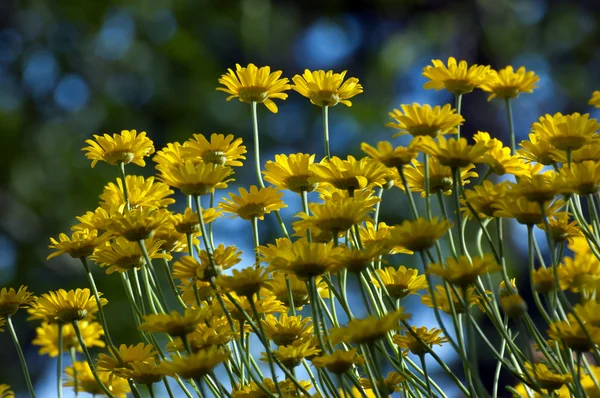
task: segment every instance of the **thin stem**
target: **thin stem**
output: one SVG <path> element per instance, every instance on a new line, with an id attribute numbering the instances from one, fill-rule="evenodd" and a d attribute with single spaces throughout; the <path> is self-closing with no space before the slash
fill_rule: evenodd
<path id="1" fill-rule="evenodd" d="M 155 395 L 153 389 L 153 384 L 147 384 L 146 386 L 148 390 L 150 398 L 155 398 Z"/>
<path id="2" fill-rule="evenodd" d="M 515 155 L 516 151 L 516 139 L 515 135 L 513 119 L 511 102 L 509 98 L 506 98 L 505 101 L 507 120 L 509 130 L 510 138 L 511 151 L 511 155 Z"/>
<path id="3" fill-rule="evenodd" d="M 462 101 L 462 94 L 457 94 L 459 93 L 455 94 L 455 105 L 456 111 L 458 115 L 461 115 Z M 460 139 L 460 123 L 457 127 L 457 138 Z"/>
<path id="4" fill-rule="evenodd" d="M 328 118 L 328 107 L 329 106 L 326 105 L 322 106 L 323 122 L 324 139 L 325 151 L 325 155 L 327 159 L 331 158 L 330 148 Z"/>
<path id="5" fill-rule="evenodd" d="M 253 217 L 251 221 L 253 233 L 253 242 L 254 246 L 253 249 L 255 257 L 255 266 L 257 269 L 260 265 L 260 257 L 258 252 L 258 248 L 260 245 L 258 226 L 258 218 L 254 217 Z"/>
<path id="6" fill-rule="evenodd" d="M 254 145 L 255 169 L 257 179 L 259 184 L 261 188 L 265 187 L 262 177 L 261 172 L 260 149 L 257 112 L 257 102 L 253 100 L 251 104 L 253 129 Z"/>
<path id="7" fill-rule="evenodd" d="M 431 387 L 431 382 L 429 378 L 425 359 L 425 355 L 419 355 L 424 375 L 424 380 L 425 378 L 427 388 L 428 396 L 430 397 L 434 397 Z"/>
<path id="8" fill-rule="evenodd" d="M 406 195 L 408 199 L 413 218 L 416 219 L 418 218 L 418 211 L 407 180 L 405 175 L 404 168 L 405 167 L 398 167 L 398 171 L 400 175 L 405 192 Z"/>
<path id="9" fill-rule="evenodd" d="M 64 324 L 60 323 L 57 325 L 58 329 L 58 346 L 57 369 L 57 389 L 58 398 L 62 398 L 62 384 L 63 362 L 63 325 Z"/>
<path id="10" fill-rule="evenodd" d="M 74 364 L 75 364 L 76 360 L 76 347 L 72 346 L 69 351 L 70 352 L 71 364 L 73 372 L 72 378 L 73 378 L 74 389 L 74 393 L 76 398 L 78 397 L 79 389 L 78 384 L 77 371 Z"/>
<path id="11" fill-rule="evenodd" d="M 121 179 L 122 179 L 123 187 L 124 198 L 127 210 L 131 209 L 129 198 L 128 190 L 126 182 L 125 165 L 123 162 L 120 162 L 118 166 Z"/>
<path id="12" fill-rule="evenodd" d="M 12 321 L 12 316 L 8 315 L 6 318 L 6 323 L 10 334 L 18 354 L 22 369 L 31 398 L 35 398 L 35 394 L 33 386 L 24 355 L 22 350 L 16 333 Z"/>
<path id="13" fill-rule="evenodd" d="M 425 197 L 426 213 L 426 217 L 429 221 L 432 217 L 431 211 L 430 194 L 430 183 L 429 156 L 427 153 L 424 153 L 424 173 Z"/>

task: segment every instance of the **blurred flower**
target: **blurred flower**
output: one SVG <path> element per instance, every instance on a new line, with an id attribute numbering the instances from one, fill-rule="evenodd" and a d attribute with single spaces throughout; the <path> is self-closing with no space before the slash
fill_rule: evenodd
<path id="1" fill-rule="evenodd" d="M 273 351 L 273 356 L 283 363 L 282 364 L 289 368 L 293 368 L 299 365 L 303 359 L 312 357 L 319 354 L 320 350 L 314 343 L 312 339 L 306 339 L 302 340 L 298 340 L 292 344 L 284 346 L 282 345 L 278 346 L 277 350 Z M 262 361 L 268 362 L 267 354 L 263 352 Z"/>
<path id="2" fill-rule="evenodd" d="M 250 267 L 239 270 L 234 269 L 231 276 L 225 275 L 221 275 L 216 278 L 215 284 L 222 289 L 227 292 L 231 291 L 235 292 L 238 296 L 243 296 L 248 297 L 249 300 L 254 300 L 254 295 L 260 291 L 269 278 L 269 276 L 263 267 Z"/>
<path id="3" fill-rule="evenodd" d="M 502 269 L 497 263 L 491 254 L 486 254 L 482 257 L 474 257 L 470 258 L 464 255 L 459 256 L 457 260 L 453 257 L 446 258 L 446 264 L 438 263 L 430 264 L 428 268 L 428 273 L 438 276 L 445 279 L 450 283 L 464 288 L 475 283 L 479 276 L 494 272 L 498 272 Z"/>
<path id="4" fill-rule="evenodd" d="M 451 225 L 446 219 L 438 220 L 437 216 L 428 221 L 423 218 L 419 218 L 413 221 L 405 220 L 402 224 L 394 226 L 389 237 L 389 244 L 394 246 L 398 245 L 406 248 L 412 251 L 417 252 L 428 249 L 434 246 L 436 241 L 449 231 Z"/>
<path id="5" fill-rule="evenodd" d="M 106 242 L 103 246 L 99 247 L 90 258 L 102 267 L 108 267 L 105 273 L 110 274 L 116 271 L 123 273 L 133 269 L 138 269 L 146 264 L 144 256 L 140 246 L 137 242 L 132 242 L 122 237 L 118 237 L 111 242 Z M 150 259 L 160 258 L 170 260 L 172 259 L 171 254 L 162 252 L 161 248 L 162 242 L 153 237 L 144 241 Z"/>
<path id="6" fill-rule="evenodd" d="M 450 296 L 448 296 L 448 290 L 442 285 L 436 285 L 434 295 L 435 293 L 435 305 L 438 307 L 434 307 L 434 302 L 430 291 L 421 297 L 421 302 L 431 308 L 436 308 L 440 309 L 448 314 L 452 314 L 452 307 L 450 301 L 451 298 L 452 304 L 457 314 L 466 312 L 463 304 L 464 298 L 464 293 L 459 291 L 460 298 L 450 287 Z M 475 291 L 475 287 L 469 287 L 467 290 L 468 304 L 469 307 L 480 303 L 481 298 Z"/>
<path id="7" fill-rule="evenodd" d="M 581 325 L 572 314 L 569 314 L 567 320 L 552 322 L 547 332 L 549 337 L 554 340 L 561 343 L 576 352 L 585 352 L 591 350 L 595 345 L 600 344 L 600 328 L 587 324 Z"/>
<path id="8" fill-rule="evenodd" d="M 568 373 L 559 373 L 551 369 L 545 363 L 538 363 L 532 364 L 526 361 L 525 367 L 528 374 L 532 375 L 540 387 L 551 392 L 560 389 L 565 384 L 573 382 L 573 376 Z"/>
<path id="9" fill-rule="evenodd" d="M 100 160 L 112 165 L 133 163 L 141 167 L 145 166 L 144 157 L 148 156 L 154 153 L 153 141 L 146 137 L 146 132 L 137 133 L 136 130 L 124 130 L 119 134 L 115 133 L 112 137 L 106 133 L 104 136 L 94 135 L 94 140 L 89 139 L 85 141 L 89 146 L 81 149 L 86 152 L 86 157 L 92 161 L 92 168 Z"/>
<path id="10" fill-rule="evenodd" d="M 171 356 L 171 361 L 165 361 L 160 365 L 160 369 L 166 374 L 173 377 L 177 375 L 185 379 L 198 379 L 212 372 L 213 369 L 221 363 L 227 361 L 230 355 L 223 348 L 217 347 L 212 347 L 205 350 L 201 350 L 188 356 L 179 357 L 177 356 Z"/>
<path id="11" fill-rule="evenodd" d="M 393 337 L 393 341 L 398 347 L 410 351 L 413 355 L 423 356 L 428 352 L 427 348 L 431 349 L 432 344 L 441 346 L 449 340 L 446 336 L 441 336 L 442 330 L 435 328 L 429 329 L 426 327 L 418 327 L 412 326 L 411 328 L 416 337 L 416 339 L 411 332 L 406 332 L 402 335 L 398 334 Z"/>
<path id="12" fill-rule="evenodd" d="M 13 288 L 7 288 L 5 287 L 0 290 L 0 317 L 5 317 L 13 315 L 17 312 L 19 308 L 27 308 L 36 302 L 36 298 L 33 293 L 27 291 L 29 287 L 22 285 L 17 291 Z"/>
<path id="13" fill-rule="evenodd" d="M 438 159 L 433 157 L 428 159 L 429 185 L 429 194 L 431 195 L 440 192 L 446 195 L 451 195 L 454 181 L 451 168 L 447 166 L 441 165 Z M 404 171 L 409 188 L 413 192 L 420 192 L 422 197 L 426 197 L 425 164 L 414 159 L 409 167 L 405 167 Z M 474 170 L 474 165 L 471 164 L 461 169 L 461 181 L 463 186 L 470 182 L 469 178 L 473 178 L 478 176 Z M 401 188 L 404 189 L 403 185 Z"/>
<path id="14" fill-rule="evenodd" d="M 367 157 L 357 160 L 352 156 L 348 155 L 345 161 L 335 156 L 320 163 L 313 163 L 310 168 L 314 175 L 309 181 L 320 184 L 319 190 L 325 187 L 322 185 L 328 185 L 345 191 L 384 186 L 387 183 L 386 178 L 390 173 L 389 169 L 384 166 L 379 162 L 373 159 Z"/>
<path id="15" fill-rule="evenodd" d="M 77 388 L 79 392 L 85 392 L 92 395 L 102 396 L 106 396 L 103 389 L 96 380 L 88 363 L 86 362 L 76 362 L 64 370 L 68 379 L 64 382 L 64 386 Z M 130 392 L 130 387 L 126 379 L 119 379 L 109 380 L 109 374 L 105 372 L 97 372 L 98 377 L 115 398 L 126 398 L 128 393 Z"/>
<path id="16" fill-rule="evenodd" d="M 10 386 L 6 384 L 0 384 L 0 398 L 14 398 L 15 396 L 13 391 L 12 391 Z"/>
<path id="17" fill-rule="evenodd" d="M 408 134 L 414 137 L 421 136 L 429 136 L 435 139 L 438 135 L 451 134 L 457 134 L 455 128 L 464 122 L 464 118 L 453 109 L 449 103 L 442 107 L 438 106 L 432 107 L 429 105 L 421 105 L 416 102 L 411 105 L 406 104 L 400 106 L 402 110 L 395 109 L 388 115 L 397 122 L 386 123 L 386 127 L 390 127 L 401 130 L 392 136 L 392 138 Z"/>
<path id="18" fill-rule="evenodd" d="M 47 260 L 63 254 L 68 254 L 73 258 L 84 258 L 90 256 L 94 252 L 95 248 L 104 243 L 111 236 L 107 232 L 98 237 L 98 230 L 83 229 L 73 232 L 70 238 L 66 234 L 62 233 L 59 236 L 59 241 L 53 238 L 49 238 L 51 243 L 48 248 L 56 250 L 48 256 Z"/>
<path id="19" fill-rule="evenodd" d="M 278 346 L 284 346 L 291 345 L 297 341 L 307 338 L 312 338 L 314 330 L 312 323 L 312 319 L 310 317 L 302 318 L 302 316 L 290 316 L 283 312 L 279 317 L 279 319 L 273 315 L 267 315 L 261 322 L 267 338 L 272 341 Z"/>
<path id="20" fill-rule="evenodd" d="M 408 147 L 398 146 L 394 148 L 389 141 L 380 141 L 375 148 L 364 142 L 361 145 L 361 150 L 374 159 L 378 161 L 387 167 L 394 168 L 398 168 L 408 164 L 418 156 L 418 150 L 411 143 Z"/>
<path id="21" fill-rule="evenodd" d="M 353 105 L 347 100 L 363 92 L 363 88 L 358 82 L 358 78 L 350 78 L 343 82 L 347 71 L 340 73 L 335 73 L 331 70 L 326 72 L 322 70 L 312 71 L 305 69 L 303 76 L 295 75 L 292 79 L 294 83 L 291 88 L 309 99 L 314 105 L 331 107 L 341 103 L 347 106 Z"/>
<path id="22" fill-rule="evenodd" d="M 114 235 L 124 237 L 128 240 L 134 242 L 150 238 L 155 230 L 169 217 L 170 213 L 165 209 L 154 210 L 147 208 L 137 208 L 125 212 L 122 214 L 116 214 L 111 217 L 107 226 L 108 231 Z"/>
<path id="23" fill-rule="evenodd" d="M 530 225 L 535 225 L 543 222 L 544 220 L 541 207 L 539 203 L 530 201 L 526 198 L 507 195 L 498 203 L 491 205 L 497 210 L 493 213 L 495 217 L 514 218 L 521 224 Z M 550 217 L 564 205 L 564 201 L 559 199 L 551 203 L 547 202 L 543 204 L 546 217 Z"/>
<path id="24" fill-rule="evenodd" d="M 473 186 L 473 189 L 464 190 L 464 195 L 466 199 L 461 199 L 461 203 L 466 206 L 461 208 L 461 209 L 466 217 L 472 218 L 472 214 L 470 209 L 466 205 L 468 203 L 478 215 L 479 218 L 493 218 L 496 210 L 494 206 L 502 201 L 508 190 L 508 182 L 504 182 L 495 184 L 488 180 L 484 180 L 482 184 L 480 185 Z"/>
<path id="25" fill-rule="evenodd" d="M 355 365 L 360 365 L 365 362 L 364 357 L 358 354 L 356 349 L 351 349 L 347 351 L 336 350 L 330 354 L 323 355 L 312 358 L 311 363 L 317 368 L 325 368 L 329 371 L 335 374 L 340 375 L 351 369 Z"/>
<path id="26" fill-rule="evenodd" d="M 441 165 L 453 168 L 463 168 L 475 163 L 483 162 L 483 155 L 490 149 L 490 145 L 484 142 L 477 142 L 473 145 L 469 145 L 467 140 L 464 138 L 457 139 L 453 138 L 446 140 L 443 136 L 439 136 L 437 141 L 429 136 L 421 136 L 416 138 L 415 137 L 414 148 L 437 158 Z"/>
<path id="27" fill-rule="evenodd" d="M 118 357 L 113 353 L 108 354 L 100 353 L 98 356 L 97 365 L 97 369 L 102 372 L 109 372 L 111 381 L 113 376 L 123 377 L 122 372 L 130 368 L 130 365 L 134 363 L 154 363 L 154 357 L 156 353 L 153 345 L 149 344 L 139 343 L 140 344 L 127 346 L 123 344 L 120 345 L 117 351 Z"/>
<path id="28" fill-rule="evenodd" d="M 379 339 L 384 337 L 388 332 L 398 329 L 400 320 L 405 320 L 410 318 L 410 314 L 404 313 L 402 308 L 378 318 L 373 315 L 363 319 L 353 319 L 349 321 L 346 327 L 342 327 L 332 328 L 330 332 L 331 340 L 337 343 L 341 342 L 359 344 L 370 344 L 375 342 Z"/>
<path id="29" fill-rule="evenodd" d="M 454 57 L 448 57 L 447 67 L 441 60 L 432 60 L 433 66 L 429 65 L 424 68 L 422 75 L 430 80 L 423 85 L 424 89 L 433 89 L 438 90 L 445 89 L 453 94 L 460 95 L 470 93 L 474 88 L 483 84 L 487 81 L 490 70 L 490 66 L 473 65 L 468 67 L 467 62 L 463 60 L 458 63 Z"/>
<path id="30" fill-rule="evenodd" d="M 191 308 L 186 308 L 183 315 L 177 311 L 173 311 L 170 313 L 145 315 L 143 318 L 143 322 L 139 325 L 139 329 L 151 332 L 158 332 L 180 337 L 192 332 L 198 323 L 202 322 L 207 318 L 208 314 L 206 310 Z"/>
<path id="31" fill-rule="evenodd" d="M 59 325 L 55 323 L 42 323 L 42 326 L 36 328 L 36 338 L 32 340 L 32 344 L 40 346 L 39 355 L 47 354 L 51 357 L 56 357 L 59 353 L 58 345 L 59 327 L 62 327 L 62 331 L 63 353 L 68 352 L 71 348 L 75 348 L 79 352 L 83 352 L 82 348 L 80 344 L 72 324 Z M 84 320 L 79 322 L 79 328 L 84 342 L 87 348 L 96 347 L 105 347 L 105 343 L 101 340 L 104 333 L 101 325 L 97 322 L 89 322 Z"/>
<path id="32" fill-rule="evenodd" d="M 526 72 L 525 67 L 521 67 L 515 72 L 512 66 L 508 66 L 498 71 L 491 69 L 484 83 L 479 85 L 482 90 L 491 93 L 488 98 L 489 101 L 496 97 L 500 99 L 509 99 L 516 98 L 521 93 L 530 93 L 538 86 L 534 85 L 539 81 L 539 77 L 532 71 Z"/>
<path id="33" fill-rule="evenodd" d="M 590 105 L 592 105 L 596 107 L 596 108 L 600 108 L 600 91 L 594 91 L 592 94 L 592 96 L 588 103 Z"/>

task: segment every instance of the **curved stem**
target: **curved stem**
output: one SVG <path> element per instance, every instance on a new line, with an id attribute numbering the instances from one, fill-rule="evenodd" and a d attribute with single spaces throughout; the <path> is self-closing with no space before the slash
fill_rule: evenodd
<path id="1" fill-rule="evenodd" d="M 35 394 L 33 386 L 24 355 L 22 350 L 15 330 L 12 321 L 11 315 L 6 316 L 6 323 L 10 334 L 18 354 L 22 369 L 31 398 L 35 398 Z"/>

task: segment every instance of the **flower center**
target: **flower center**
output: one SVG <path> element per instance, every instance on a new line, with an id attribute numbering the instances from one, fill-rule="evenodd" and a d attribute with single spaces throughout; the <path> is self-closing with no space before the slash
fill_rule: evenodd
<path id="1" fill-rule="evenodd" d="M 260 218 L 264 216 L 266 211 L 266 207 L 261 203 L 250 203 L 243 206 L 238 210 L 238 215 L 243 219 L 247 220 L 251 220 L 254 218 Z"/>
<path id="2" fill-rule="evenodd" d="M 315 104 L 319 106 L 329 106 L 329 107 L 337 105 L 339 102 L 340 98 L 338 94 L 330 91 L 324 90 L 319 91 L 310 93 L 310 100 Z"/>
<path id="3" fill-rule="evenodd" d="M 106 162 L 111 165 L 116 165 L 122 162 L 122 163 L 127 164 L 131 162 L 135 156 L 134 153 L 129 150 L 115 150 L 105 154 Z"/>
<path id="4" fill-rule="evenodd" d="M 202 160 L 206 163 L 212 163 L 216 165 L 225 165 L 227 160 L 227 156 L 226 156 L 225 152 L 217 150 L 210 150 L 205 152 L 202 156 Z"/>
<path id="5" fill-rule="evenodd" d="M 446 90 L 455 94 L 466 94 L 472 92 L 475 86 L 473 83 L 468 80 L 456 79 L 450 79 L 443 82 Z"/>
<path id="6" fill-rule="evenodd" d="M 242 102 L 254 102 L 261 103 L 265 101 L 268 97 L 268 90 L 264 87 L 252 86 L 247 87 L 243 87 L 239 89 L 239 97 Z"/>

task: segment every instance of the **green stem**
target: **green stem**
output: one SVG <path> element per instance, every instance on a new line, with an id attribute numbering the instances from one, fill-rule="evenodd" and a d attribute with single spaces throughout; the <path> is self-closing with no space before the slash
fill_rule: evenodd
<path id="1" fill-rule="evenodd" d="M 150 398 L 155 398 L 155 395 L 153 389 L 153 385 L 151 384 L 147 384 L 146 386 L 148 390 Z"/>
<path id="2" fill-rule="evenodd" d="M 35 398 L 35 393 L 28 368 L 26 362 L 24 354 L 22 350 L 15 330 L 12 321 L 12 316 L 8 315 L 6 318 L 6 323 L 10 334 L 18 354 L 22 369 L 31 398 Z"/>
<path id="3" fill-rule="evenodd" d="M 79 390 L 78 385 L 77 371 L 74 364 L 75 364 L 76 360 L 76 349 L 74 346 L 70 348 L 69 353 L 70 351 L 71 364 L 73 372 L 72 378 L 73 378 L 74 389 L 74 393 L 76 398 L 78 397 Z"/>
<path id="4" fill-rule="evenodd" d="M 331 158 L 330 147 L 329 135 L 328 110 L 329 106 L 325 105 L 323 106 L 322 107 L 323 121 L 324 141 L 325 149 L 325 153 L 326 159 L 330 159 Z"/>
<path id="5" fill-rule="evenodd" d="M 58 329 L 58 346 L 57 369 L 57 390 L 58 398 L 62 398 L 62 384 L 63 362 L 63 325 L 64 324 L 60 323 L 57 325 Z"/>
<path id="6" fill-rule="evenodd" d="M 255 257 L 255 266 L 256 268 L 260 267 L 260 262 L 261 264 L 260 257 L 258 252 L 258 248 L 260 245 L 260 243 L 258 227 L 258 218 L 254 217 L 253 217 L 251 221 L 253 234 L 253 241 L 254 247 L 253 249 Z"/>
<path id="7" fill-rule="evenodd" d="M 461 115 L 462 101 L 462 94 L 455 94 L 455 105 L 456 111 L 458 115 Z M 460 139 L 460 125 L 461 124 L 457 125 L 457 138 Z"/>
<path id="8" fill-rule="evenodd" d="M 417 208 L 414 199 L 404 172 L 404 167 L 397 167 L 398 171 L 400 175 L 405 192 L 406 195 L 408 199 L 413 218 L 416 219 L 419 217 Z"/>
<path id="9" fill-rule="evenodd" d="M 426 214 L 427 220 L 431 220 L 432 216 L 431 212 L 430 195 L 430 183 L 429 156 L 427 153 L 424 153 L 424 180 L 425 196 Z"/>
<path id="10" fill-rule="evenodd" d="M 126 183 L 125 164 L 121 161 L 118 166 L 121 179 L 122 179 L 123 187 L 124 198 L 125 200 L 127 210 L 131 210 L 131 207 L 129 199 L 128 188 Z"/>
<path id="11" fill-rule="evenodd" d="M 457 222 L 459 242 L 460 242 L 461 253 L 469 257 L 466 245 L 465 234 L 464 228 L 462 220 L 462 215 L 460 211 L 460 188 L 462 185 L 462 179 L 461 172 L 460 168 L 457 167 L 453 169 L 454 198 L 455 200 Z"/>
<path id="12" fill-rule="evenodd" d="M 426 363 L 425 359 L 425 355 L 419 355 L 424 375 L 424 380 L 425 378 L 427 388 L 428 396 L 432 398 L 434 397 L 431 387 L 431 382 L 428 375 Z"/>
<path id="13" fill-rule="evenodd" d="M 516 139 L 515 135 L 513 119 L 511 102 L 509 98 L 505 98 L 505 104 L 507 117 L 507 121 L 509 130 L 510 138 L 511 151 L 511 155 L 515 155 L 516 151 Z"/>
<path id="14" fill-rule="evenodd" d="M 254 146 L 255 170 L 256 176 L 260 187 L 263 188 L 265 187 L 262 177 L 261 173 L 260 150 L 259 133 L 258 129 L 257 106 L 257 102 L 253 100 L 251 104 L 253 129 Z"/>

